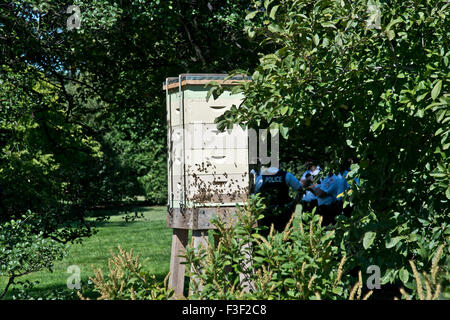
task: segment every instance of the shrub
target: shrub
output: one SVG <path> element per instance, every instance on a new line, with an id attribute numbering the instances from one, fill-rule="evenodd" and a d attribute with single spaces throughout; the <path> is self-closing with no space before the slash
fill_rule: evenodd
<path id="1" fill-rule="evenodd" d="M 0 276 L 4 276 L 8 278 L 7 284 L 0 292 L 0 299 L 4 297 L 11 285 L 16 284 L 20 285 L 22 283 L 15 283 L 16 279 L 20 277 L 46 268 L 51 271 L 54 261 L 62 258 L 65 251 L 63 245 L 51 239 L 44 238 L 42 233 L 35 234 L 32 229 L 27 220 L 13 220 L 0 224 Z M 24 282 L 25 286 L 30 285 Z M 32 213 L 28 213 L 29 218 Z"/>
<path id="2" fill-rule="evenodd" d="M 108 259 L 109 274 L 105 277 L 101 269 L 93 267 L 95 276 L 89 279 L 94 283 L 95 291 L 100 294 L 97 300 L 163 300 L 171 298 L 173 294 L 173 290 L 167 288 L 167 276 L 163 283 L 157 281 L 155 275 L 151 275 L 146 272 L 139 261 L 139 256 L 133 256 L 133 250 L 126 252 L 118 246 L 119 253 L 115 254 L 111 249 L 112 258 Z M 87 299 L 80 292 L 79 294 L 80 299 Z"/>
<path id="3" fill-rule="evenodd" d="M 259 228 L 254 228 L 255 223 L 262 218 L 263 205 L 260 198 L 252 196 L 249 201 L 238 213 L 236 226 L 232 227 L 220 220 L 215 221 L 217 228 L 215 235 L 218 239 L 218 245 L 195 249 L 191 246 L 187 249 L 186 260 L 190 268 L 190 276 L 195 280 L 191 282 L 192 299 L 270 299 L 338 299 L 349 298 L 351 293 L 350 277 L 344 271 L 345 256 L 341 255 L 339 248 L 333 243 L 334 231 L 321 227 L 321 218 L 313 214 L 305 214 L 298 221 L 292 217 L 285 230 L 279 233 L 271 229 L 267 238 L 259 234 Z M 359 299 L 362 285 L 358 285 Z"/>
<path id="4" fill-rule="evenodd" d="M 415 297 L 421 300 L 437 300 L 441 298 L 446 299 L 450 299 L 449 289 L 448 285 L 450 278 L 448 266 L 444 269 L 438 265 L 440 259 L 443 252 L 444 247 L 442 244 L 438 249 L 436 253 L 429 273 L 423 272 L 419 273 L 413 260 L 409 261 L 414 278 L 415 286 L 414 291 Z M 406 292 L 404 288 L 401 288 L 400 291 L 404 299 L 411 300 L 411 295 Z M 443 286 L 445 290 L 441 290 Z"/>

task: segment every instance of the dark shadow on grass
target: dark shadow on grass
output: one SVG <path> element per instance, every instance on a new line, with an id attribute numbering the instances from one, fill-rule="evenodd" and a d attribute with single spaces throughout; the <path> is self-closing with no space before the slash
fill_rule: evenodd
<path id="1" fill-rule="evenodd" d="M 72 300 L 79 300 L 76 289 L 69 289 L 66 283 L 49 285 L 43 285 L 39 283 L 30 288 L 26 289 L 20 288 L 20 286 L 16 286 L 9 290 L 5 296 L 4 300 Z M 91 299 L 95 299 L 100 295 L 92 290 L 92 288 L 88 288 L 87 279 L 83 279 L 82 284 L 81 291 L 85 297 L 89 297 Z"/>
<path id="2" fill-rule="evenodd" d="M 107 227 L 105 226 L 112 227 L 125 227 L 129 226 L 134 223 L 142 222 L 144 221 L 128 221 L 130 222 L 122 221 L 99 221 L 94 223 L 94 227 L 98 228 L 99 227 Z"/>
<path id="3" fill-rule="evenodd" d="M 94 218 L 98 218 L 99 220 L 93 222 L 95 227 L 102 227 L 106 225 L 126 226 L 134 222 L 149 222 L 143 218 L 143 212 L 150 212 L 150 213 L 159 211 L 161 207 L 133 207 L 126 211 L 121 210 L 123 209 L 117 208 L 108 210 L 104 210 L 101 212 L 97 212 L 96 215 L 91 215 L 87 217 Z M 121 215 L 126 215 L 123 217 L 123 221 L 111 221 L 107 218 L 114 216 L 118 216 Z M 105 217 L 105 220 L 100 219 Z"/>
<path id="4" fill-rule="evenodd" d="M 114 205 L 110 205 L 91 209 L 87 215 L 87 217 L 95 218 L 99 217 L 110 216 L 114 216 L 123 214 L 128 213 L 140 212 L 157 210 L 158 207 L 153 207 L 152 205 L 142 201 L 142 202 L 123 203 Z"/>
<path id="5" fill-rule="evenodd" d="M 138 213 L 143 212 L 148 210 L 148 207 L 125 207 L 127 208 L 119 207 L 114 207 L 112 208 L 104 209 L 100 209 L 92 211 L 90 211 L 87 215 L 87 217 L 92 218 L 98 218 L 108 216 L 116 216 L 125 214 L 129 214 L 137 212 Z"/>
<path id="6" fill-rule="evenodd" d="M 120 221 L 108 221 L 110 220 L 102 221 L 97 221 L 93 222 L 93 226 L 96 228 L 103 227 L 127 227 L 133 224 L 138 223 L 145 223 L 156 224 L 161 222 L 159 221 L 154 221 L 144 220 L 141 218 L 137 218 L 136 220 L 132 221 L 124 221 L 126 220 Z M 166 228 L 165 225 L 164 223 L 164 228 Z"/>

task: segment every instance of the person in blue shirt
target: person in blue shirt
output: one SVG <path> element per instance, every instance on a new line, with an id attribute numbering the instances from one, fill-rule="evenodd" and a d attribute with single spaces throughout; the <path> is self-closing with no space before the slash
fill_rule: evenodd
<path id="1" fill-rule="evenodd" d="M 320 172 L 320 167 L 310 162 L 305 165 L 307 165 L 307 169 L 303 174 L 300 180 L 304 188 L 312 184 L 314 179 Z M 302 203 L 303 212 L 312 212 L 313 208 L 317 206 L 317 198 L 313 192 L 307 189 L 306 192 L 302 199 L 301 203 Z"/>
<path id="2" fill-rule="evenodd" d="M 323 217 L 322 225 L 326 226 L 335 223 L 335 217 L 340 213 L 337 201 L 338 184 L 339 182 L 337 176 L 331 171 L 321 182 L 320 184 L 316 184 L 308 187 L 307 189 L 311 190 L 317 197 L 318 205 L 317 213 Z"/>
<path id="3" fill-rule="evenodd" d="M 343 171 L 345 172 L 340 172 L 337 174 L 338 182 L 338 201 L 342 201 L 344 197 L 342 196 L 341 195 L 350 188 L 350 186 L 347 181 L 346 179 L 348 172 L 349 171 Z"/>
<path id="4" fill-rule="evenodd" d="M 263 212 L 264 218 L 257 223 L 264 228 L 261 229 L 263 235 L 267 236 L 271 225 L 273 224 L 276 231 L 281 232 L 283 231 L 295 210 L 296 205 L 303 193 L 302 183 L 292 174 L 290 173 L 275 167 L 271 167 L 260 171 L 260 174 L 256 175 L 254 191 L 262 195 L 263 198 L 266 205 L 266 210 Z M 291 188 L 295 191 L 297 191 L 297 196 L 293 199 L 289 196 L 289 188 Z"/>

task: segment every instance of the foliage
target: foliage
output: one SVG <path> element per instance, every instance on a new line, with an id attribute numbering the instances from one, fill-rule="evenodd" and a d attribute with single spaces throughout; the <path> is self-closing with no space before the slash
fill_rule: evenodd
<path id="1" fill-rule="evenodd" d="M 263 210 L 263 205 L 257 197 L 252 197 L 246 205 L 239 208 L 240 212 L 234 225 L 216 219 L 215 223 L 218 228 L 215 234 L 218 240 L 217 246 L 210 244 L 208 248 L 188 246 L 186 254 L 186 268 L 191 278 L 190 284 L 191 292 L 188 297 L 180 297 L 169 294 L 171 299 L 347 299 L 367 299 L 374 296 L 366 287 L 362 272 L 358 272 L 357 279 L 351 277 L 346 255 L 339 257 L 339 250 L 335 242 L 334 231 L 323 228 L 320 224 L 320 217 L 310 213 L 303 213 L 292 220 L 290 225 L 281 233 L 272 231 L 267 238 L 260 236 L 255 225 Z M 96 291 L 100 293 L 102 298 L 113 299 L 166 299 L 165 294 L 169 292 L 166 281 L 155 282 L 147 281 L 153 277 L 142 269 L 138 259 L 130 253 L 120 249 L 118 255 L 112 253 L 113 258 L 109 260 L 109 274 L 105 277 L 100 269 L 94 269 L 96 275 L 92 280 Z M 420 286 L 423 290 L 416 295 L 412 295 L 401 288 L 393 294 L 408 299 L 448 299 L 448 267 L 439 263 L 445 247 L 441 246 L 433 256 L 432 266 L 428 274 L 422 273 L 423 277 L 417 272 L 414 262 L 410 262 L 414 276 L 411 282 L 416 288 Z"/>
<path id="2" fill-rule="evenodd" d="M 62 181 L 71 184 L 72 176 L 82 181 L 89 180 L 89 186 L 99 197 L 89 197 L 84 189 L 85 199 L 102 203 L 144 194 L 154 205 L 166 202 L 166 121 L 164 95 L 161 84 L 166 77 L 188 72 L 224 72 L 230 69 L 255 65 L 256 60 L 252 51 L 256 44 L 249 41 L 243 29 L 248 1 L 225 2 L 220 0 L 197 1 L 185 0 L 151 1 L 75 1 L 71 4 L 78 6 L 81 14 L 80 29 L 68 29 L 70 22 L 67 2 L 58 0 L 9 1 L 0 6 L 1 54 L 0 63 L 2 69 L 0 77 L 5 76 L 12 85 L 2 87 L 0 94 L 0 112 L 11 113 L 11 124 L 21 115 L 32 119 L 39 109 L 39 122 L 24 124 L 23 130 L 27 133 L 32 125 L 47 132 L 40 140 L 49 145 L 45 154 L 66 153 L 69 157 L 83 155 L 83 162 L 71 167 L 58 157 L 53 160 L 68 172 Z M 39 80 L 52 88 L 52 109 L 48 100 L 33 90 Z M 15 133 L 16 125 L 6 130 L 4 137 L 7 142 Z M 89 142 L 95 142 L 97 151 L 93 156 L 89 151 Z M 75 138 L 83 144 L 75 148 L 69 143 Z M 22 148 L 40 150 L 39 146 L 29 146 L 30 140 Z M 46 111 L 58 112 L 58 122 Z M 14 88 L 20 88 L 20 94 L 14 93 Z M 59 140 L 68 139 L 68 145 Z M 31 102 L 27 108 L 19 108 Z"/>
<path id="3" fill-rule="evenodd" d="M 449 292 L 448 283 L 450 280 L 449 270 L 442 270 L 438 265 L 439 260 L 441 255 L 443 251 L 443 246 L 441 245 L 435 255 L 431 269 L 429 273 L 422 272 L 422 275 L 418 272 L 416 267 L 414 261 L 410 260 L 409 262 L 413 273 L 415 282 L 417 295 L 420 300 L 436 300 L 441 298 L 441 283 L 445 281 L 444 287 L 446 291 L 442 293 L 444 299 L 449 299 Z M 407 300 L 411 300 L 411 298 L 402 287 L 400 290 L 403 298 Z"/>
<path id="4" fill-rule="evenodd" d="M 58 0 L 28 1 L 9 1 L 1 5 L 0 80 L 0 147 L 3 151 L 0 161 L 1 178 L 8 200 L 6 204 L 10 217 L 26 208 L 35 212 L 46 211 L 48 206 L 57 207 L 57 203 L 69 204 L 68 208 L 55 210 L 75 211 L 66 214 L 82 221 L 85 211 L 91 207 L 119 201 L 143 194 L 151 203 L 162 204 L 166 201 L 167 161 L 164 94 L 161 85 L 166 76 L 189 72 L 222 72 L 239 66 L 243 67 L 255 65 L 256 61 L 252 51 L 256 44 L 249 41 L 243 29 L 248 1 L 150 1 L 74 1 L 73 5 L 80 6 L 81 24 L 79 29 L 68 29 L 68 3 Z M 42 209 L 38 209 L 41 202 L 45 204 Z M 15 201 L 21 197 L 28 201 Z"/>
<path id="5" fill-rule="evenodd" d="M 11 287 L 4 299 L 19 300 L 58 300 L 62 301 L 71 300 L 79 300 L 78 291 L 76 290 L 58 289 L 54 289 L 42 291 L 39 290 L 38 294 L 32 292 L 39 287 L 40 281 L 18 280 Z"/>
<path id="6" fill-rule="evenodd" d="M 100 268 L 94 268 L 95 277 L 91 278 L 96 290 L 100 295 L 97 300 L 162 300 L 171 298 L 173 294 L 173 290 L 167 288 L 167 276 L 163 284 L 157 282 L 154 275 L 150 275 L 144 271 L 139 260 L 139 256 L 133 256 L 133 250 L 126 252 L 118 246 L 119 253 L 115 255 L 111 249 L 112 258 L 108 259 L 109 272 L 106 278 Z M 81 299 L 85 299 L 81 293 L 78 294 Z"/>
<path id="7" fill-rule="evenodd" d="M 341 217 L 336 226 L 336 238 L 345 252 L 350 266 L 360 266 L 363 270 L 370 265 L 379 265 L 383 273 L 383 284 L 400 282 L 413 291 L 413 276 L 406 266 L 413 257 L 420 268 L 430 267 L 433 254 L 441 244 L 445 244 L 442 258 L 448 266 L 450 229 L 449 224 L 450 177 L 449 166 L 449 61 L 449 2 L 436 0 L 430 1 L 281 1 L 252 1 L 252 10 L 248 12 L 247 19 L 252 22 L 247 28 L 249 35 L 261 40 L 261 46 L 276 47 L 268 54 L 260 54 L 260 64 L 252 74 L 252 81 L 234 87 L 233 92 L 243 92 L 246 98 L 240 108 L 233 108 L 217 120 L 218 126 L 222 129 L 234 123 L 256 128 L 266 126 L 278 130 L 285 139 L 281 145 L 281 155 L 289 159 L 293 154 L 298 161 L 317 160 L 326 170 L 337 170 L 338 164 L 349 157 L 359 160 L 353 166 L 348 179 L 353 192 L 346 196 L 346 205 L 352 204 L 355 209 L 349 219 Z M 216 87 L 210 89 L 218 94 L 226 88 Z M 352 180 L 357 176 L 361 182 L 359 187 Z M 236 70 L 234 74 L 243 74 L 245 70 Z"/>
<path id="8" fill-rule="evenodd" d="M 69 28 L 72 12 L 67 11 L 69 3 L 59 0 L 13 0 L 0 3 L 0 183 L 4 192 L 0 197 L 0 221 L 16 219 L 29 209 L 36 214 L 30 222 L 33 232 L 63 243 L 78 241 L 95 233 L 94 223 L 86 218 L 92 210 L 143 196 L 152 204 L 164 204 L 167 197 L 167 167 L 165 95 L 161 85 L 165 77 L 188 72 L 223 72 L 230 69 L 255 65 L 256 60 L 252 50 L 257 45 L 249 41 L 243 29 L 248 1 L 225 2 L 221 0 L 116 1 L 102 0 L 91 1 L 77 0 L 69 4 L 80 7 L 81 19 L 80 28 Z"/>
<path id="9" fill-rule="evenodd" d="M 263 237 L 254 226 L 257 220 L 262 218 L 261 213 L 264 208 L 260 198 L 252 196 L 247 204 L 241 208 L 235 228 L 216 219 L 218 243 L 216 247 L 210 246 L 206 249 L 187 248 L 186 260 L 191 271 L 191 289 L 193 293 L 189 299 L 297 299 L 339 299 L 348 298 L 350 293 L 349 276 L 344 273 L 345 257 L 339 258 L 339 249 L 333 244 L 334 232 L 321 227 L 319 215 L 304 215 L 297 225 L 293 226 L 294 215 L 283 233 L 274 232 L 273 227 L 267 238 Z"/>
<path id="10" fill-rule="evenodd" d="M 4 224 L 0 225 L 0 276 L 5 276 L 9 279 L 7 284 L 0 294 L 0 299 L 4 296 L 9 288 L 18 277 L 46 268 L 51 271 L 54 260 L 61 259 L 64 253 L 64 246 L 53 240 L 45 239 L 42 233 L 35 234 L 25 218 L 24 220 L 12 220 Z"/>
<path id="11" fill-rule="evenodd" d="M 1 75 L 2 89 L 0 93 L 7 102 L 2 104 L 0 125 L 3 136 L 0 146 L 2 150 L 0 162 L 1 181 L 4 193 L 0 196 L 6 212 L 2 211 L 1 221 L 22 217 L 23 212 L 30 210 L 35 213 L 28 221 L 36 232 L 43 232 L 44 236 L 65 243 L 93 233 L 92 224 L 83 219 L 87 210 L 100 201 L 111 199 L 96 187 L 102 179 L 102 174 L 98 164 L 102 153 L 98 143 L 94 139 L 83 136 L 81 126 L 65 122 L 64 111 L 57 102 L 57 91 L 54 86 L 39 78 L 34 78 L 32 73 L 15 73 L 9 72 Z M 33 85 L 33 89 L 28 91 L 20 86 L 16 81 L 30 81 Z"/>
<path id="12" fill-rule="evenodd" d="M 235 73 L 246 73 L 256 65 L 257 52 L 261 53 L 259 66 L 251 72 L 253 81 L 234 87 L 234 92 L 243 91 L 246 97 L 244 106 L 230 109 L 217 123 L 221 128 L 234 123 L 256 127 L 278 128 L 285 139 L 281 145 L 282 156 L 296 161 L 315 160 L 334 170 L 336 162 L 351 156 L 361 160 L 353 168 L 349 178 L 359 177 L 361 186 L 352 185 L 353 192 L 345 200 L 355 207 L 352 217 L 339 219 L 334 239 L 345 253 L 348 267 L 376 264 L 383 268 L 383 283 L 400 281 L 416 295 L 411 271 L 406 267 L 412 258 L 420 269 L 431 266 L 434 253 L 444 243 L 442 259 L 449 266 L 449 201 L 450 197 L 448 64 L 449 56 L 449 3 L 445 1 L 317 1 L 289 0 L 243 1 L 200 0 L 135 1 L 77 0 L 82 16 L 81 28 L 69 30 L 67 26 L 67 2 L 59 0 L 4 1 L 0 6 L 0 181 L 3 186 L 1 221 L 17 219 L 29 209 L 36 214 L 27 221 L 31 233 L 64 242 L 76 241 L 95 232 L 85 217 L 92 208 L 144 194 L 152 203 L 164 203 L 166 187 L 166 140 L 164 95 L 160 85 L 166 76 L 189 72 L 221 72 L 240 67 Z M 373 21 L 372 7 L 380 8 L 381 16 Z"/>

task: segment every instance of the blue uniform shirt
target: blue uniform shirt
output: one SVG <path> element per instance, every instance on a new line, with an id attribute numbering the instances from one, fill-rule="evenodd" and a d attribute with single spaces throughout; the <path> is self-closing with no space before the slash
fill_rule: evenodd
<path id="1" fill-rule="evenodd" d="M 308 189 L 302 199 L 302 201 L 306 202 L 310 202 L 314 200 L 317 200 L 317 197 L 310 191 Z"/>
<path id="2" fill-rule="evenodd" d="M 262 175 L 264 174 L 268 175 L 275 174 L 277 173 L 279 169 L 277 168 L 271 167 L 259 173 L 257 177 L 255 179 L 255 192 L 259 192 L 258 191 L 261 187 L 263 183 L 263 179 Z M 294 189 L 296 191 L 302 186 L 298 179 L 293 175 L 287 171 L 286 175 L 286 179 L 285 180 L 287 185 Z"/>
<path id="3" fill-rule="evenodd" d="M 348 171 L 345 171 L 341 174 L 340 172 L 337 177 L 338 179 L 338 189 L 337 194 L 339 195 L 344 192 L 350 188 L 350 186 L 347 181 L 346 178 Z M 343 200 L 343 196 L 342 196 L 337 199 L 341 201 Z"/>
<path id="4" fill-rule="evenodd" d="M 319 206 L 324 205 L 329 205 L 335 202 L 338 194 L 338 188 L 339 180 L 337 176 L 333 174 L 330 178 L 330 176 L 325 177 L 322 181 L 320 185 L 316 186 L 319 188 L 324 192 L 328 194 L 327 195 L 323 197 L 317 197 Z"/>

